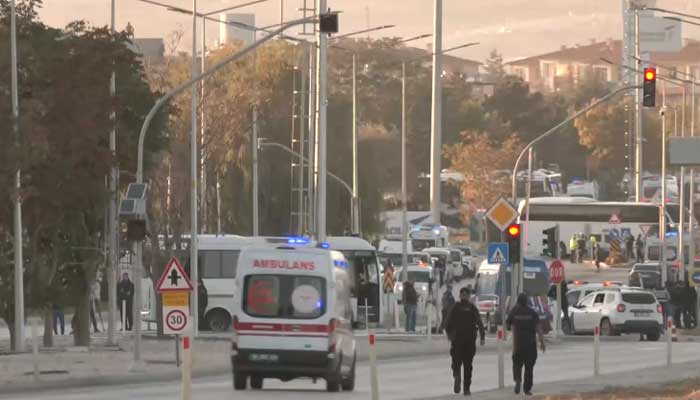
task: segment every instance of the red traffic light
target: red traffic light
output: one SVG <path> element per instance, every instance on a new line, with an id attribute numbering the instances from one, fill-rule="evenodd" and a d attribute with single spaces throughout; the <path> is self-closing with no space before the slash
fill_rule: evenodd
<path id="1" fill-rule="evenodd" d="M 644 80 L 647 81 L 654 81 L 656 78 L 656 69 L 654 68 L 645 68 L 644 71 Z"/>
<path id="2" fill-rule="evenodd" d="M 520 235 L 520 231 L 521 229 L 519 224 L 512 224 L 508 226 L 507 231 L 507 232 L 509 236 L 515 238 L 519 236 Z"/>

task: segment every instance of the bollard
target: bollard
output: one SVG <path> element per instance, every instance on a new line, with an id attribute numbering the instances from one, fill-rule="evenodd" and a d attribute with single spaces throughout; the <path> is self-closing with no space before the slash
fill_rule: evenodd
<path id="1" fill-rule="evenodd" d="M 400 313 L 398 305 L 398 301 L 397 299 L 393 299 L 392 304 L 393 309 L 394 321 L 395 329 L 399 329 L 401 328 L 400 323 L 400 317 L 399 313 Z"/>
<path id="2" fill-rule="evenodd" d="M 178 368 L 181 366 L 180 351 L 180 335 L 175 334 L 177 335 L 174 335 L 175 339 L 175 351 L 176 365 Z"/>
<path id="3" fill-rule="evenodd" d="M 672 332 L 674 332 L 673 324 L 673 320 L 670 316 L 667 321 L 666 337 L 667 357 L 667 367 L 671 368 L 672 362 Z"/>
<path id="4" fill-rule="evenodd" d="M 191 360 L 192 362 L 190 347 L 190 336 L 183 336 L 183 362 L 181 368 L 182 377 L 181 390 L 181 400 L 191 400 Z"/>
<path id="5" fill-rule="evenodd" d="M 122 318 L 122 333 L 125 333 L 126 331 L 126 300 L 123 300 L 122 303 L 122 314 L 121 312 Z"/>
<path id="6" fill-rule="evenodd" d="M 594 329 L 594 376 L 599 376 L 600 372 L 599 360 L 600 352 L 600 327 L 596 326 Z"/>
<path id="7" fill-rule="evenodd" d="M 429 342 L 432 340 L 432 306 L 428 304 L 427 311 L 427 338 Z"/>
<path id="8" fill-rule="evenodd" d="M 379 400 L 378 375 L 376 359 L 375 340 L 375 334 L 370 332 L 369 339 L 369 350 L 370 372 L 371 395 L 372 400 Z"/>
<path id="9" fill-rule="evenodd" d="M 38 318 L 31 318 L 31 325 L 32 347 L 32 352 L 33 372 L 34 378 L 37 382 L 40 376 L 39 361 L 38 362 L 39 352 L 39 348 L 38 325 Z"/>
<path id="10" fill-rule="evenodd" d="M 503 326 L 499 326 L 498 329 L 497 340 L 498 362 L 498 388 L 502 390 L 505 386 L 504 375 L 504 354 L 503 343 L 505 339 L 504 334 Z"/>
<path id="11" fill-rule="evenodd" d="M 671 332 L 671 337 L 673 342 L 677 342 L 678 341 L 676 327 L 675 325 L 672 325 Z"/>

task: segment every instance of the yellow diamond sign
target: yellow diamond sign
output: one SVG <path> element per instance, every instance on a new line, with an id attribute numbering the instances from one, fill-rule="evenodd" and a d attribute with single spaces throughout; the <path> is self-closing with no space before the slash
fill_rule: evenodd
<path id="1" fill-rule="evenodd" d="M 515 221 L 518 215 L 517 211 L 507 199 L 500 197 L 488 211 L 486 215 L 490 221 L 502 231 L 506 229 L 508 225 Z"/>

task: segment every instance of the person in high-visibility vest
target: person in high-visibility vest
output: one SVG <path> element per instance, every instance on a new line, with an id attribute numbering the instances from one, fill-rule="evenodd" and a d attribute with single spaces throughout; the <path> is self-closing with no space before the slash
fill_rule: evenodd
<path id="1" fill-rule="evenodd" d="M 570 240 L 570 248 L 571 262 L 576 263 L 576 251 L 577 247 L 578 239 L 576 234 L 573 234 Z"/>

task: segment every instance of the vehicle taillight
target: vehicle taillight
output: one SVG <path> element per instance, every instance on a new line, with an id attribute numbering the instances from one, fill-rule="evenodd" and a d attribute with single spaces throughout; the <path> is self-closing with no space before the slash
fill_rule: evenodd
<path id="1" fill-rule="evenodd" d="M 336 337 L 336 330 L 338 326 L 338 322 L 339 321 L 334 318 L 329 321 L 328 328 L 328 335 L 329 341 L 328 352 L 331 353 L 335 353 L 336 347 L 337 338 Z"/>
<path id="2" fill-rule="evenodd" d="M 618 312 L 624 312 L 626 309 L 625 305 L 623 304 L 618 304 L 617 309 Z"/>
<path id="3" fill-rule="evenodd" d="M 658 305 L 657 306 L 657 312 L 659 313 L 663 313 L 663 308 L 660 304 Z"/>

